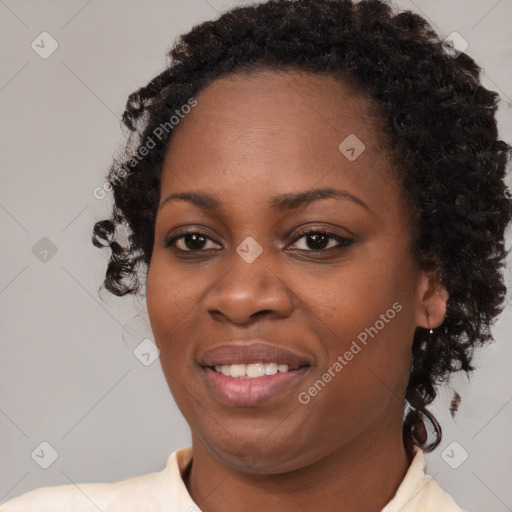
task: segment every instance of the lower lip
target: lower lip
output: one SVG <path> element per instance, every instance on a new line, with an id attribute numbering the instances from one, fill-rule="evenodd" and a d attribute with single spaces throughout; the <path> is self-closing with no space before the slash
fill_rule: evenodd
<path id="1" fill-rule="evenodd" d="M 269 400 L 277 395 L 282 393 L 295 385 L 307 371 L 309 367 L 304 367 L 299 369 L 268 376 L 248 379 L 228 377 L 208 367 L 203 367 L 205 374 L 207 383 L 213 395 L 221 402 L 232 406 L 250 406 L 259 404 Z"/>

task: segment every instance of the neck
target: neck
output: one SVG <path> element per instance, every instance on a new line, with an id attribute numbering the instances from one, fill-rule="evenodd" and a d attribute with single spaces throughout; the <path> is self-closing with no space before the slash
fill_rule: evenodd
<path id="1" fill-rule="evenodd" d="M 267 475 L 244 473 L 229 468 L 213 457 L 201 442 L 193 436 L 193 462 L 189 472 L 184 479 L 192 498 L 204 512 L 243 512 L 254 509 L 254 504 L 259 509 L 279 510 L 283 512 L 296 511 L 298 507 L 307 510 L 342 510 L 346 512 L 379 512 L 393 497 L 404 477 L 410 464 L 401 436 L 381 435 L 370 438 L 363 436 L 348 446 L 344 446 L 306 467 L 287 473 Z"/>

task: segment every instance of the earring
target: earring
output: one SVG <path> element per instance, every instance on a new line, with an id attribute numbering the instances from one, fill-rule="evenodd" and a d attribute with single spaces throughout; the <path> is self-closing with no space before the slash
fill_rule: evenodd
<path id="1" fill-rule="evenodd" d="M 429 330 L 430 338 L 431 338 L 433 333 L 433 329 L 431 328 L 429 328 Z M 429 320 L 430 314 L 429 316 L 429 312 L 427 309 L 426 314 L 426 319 Z"/>

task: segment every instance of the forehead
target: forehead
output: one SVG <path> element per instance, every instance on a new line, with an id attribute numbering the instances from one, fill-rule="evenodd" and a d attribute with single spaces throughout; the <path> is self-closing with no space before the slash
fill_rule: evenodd
<path id="1" fill-rule="evenodd" d="M 331 76 L 297 71 L 264 71 L 240 73 L 217 79 L 198 94 L 196 107 L 182 120 L 171 138 L 162 171 L 162 190 L 189 188 L 193 185 L 208 188 L 235 185 L 243 185 L 241 181 L 281 183 L 283 187 L 302 189 L 319 181 L 344 176 L 349 181 L 357 175 L 358 181 L 370 188 L 377 188 L 390 181 L 389 164 L 382 140 L 382 131 L 365 95 L 347 83 Z"/>

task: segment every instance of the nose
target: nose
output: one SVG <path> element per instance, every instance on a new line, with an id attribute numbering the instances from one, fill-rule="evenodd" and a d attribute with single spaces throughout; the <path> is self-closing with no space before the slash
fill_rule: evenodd
<path id="1" fill-rule="evenodd" d="M 263 316 L 271 318 L 284 318 L 289 316 L 293 309 L 293 295 L 280 276 L 278 270 L 272 267 L 268 258 L 264 256 L 265 252 L 249 264 L 235 252 L 227 263 L 227 271 L 223 272 L 215 286 L 211 287 L 205 300 L 206 309 L 214 320 L 230 322 L 241 325 L 248 324 Z"/>

